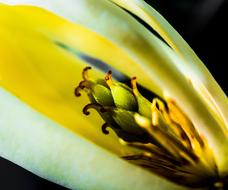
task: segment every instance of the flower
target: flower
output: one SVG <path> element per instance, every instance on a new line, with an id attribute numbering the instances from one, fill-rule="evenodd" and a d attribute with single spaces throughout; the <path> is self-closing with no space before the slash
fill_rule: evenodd
<path id="1" fill-rule="evenodd" d="M 82 115 L 81 109 L 89 101 L 83 96 L 80 100 L 75 98 L 73 92 L 76 83 L 81 80 L 81 70 L 88 64 L 95 64 L 94 77 L 102 79 L 103 75 L 99 67 L 110 65 L 122 76 L 127 77 L 137 76 L 138 83 L 148 90 L 154 92 L 163 99 L 172 99 L 193 124 L 201 136 L 205 138 L 212 152 L 217 168 L 218 176 L 222 179 L 227 177 L 228 168 L 227 161 L 228 145 L 227 130 L 227 98 L 203 64 L 187 44 L 177 33 L 156 11 L 140 0 L 105 1 L 85 0 L 78 0 L 65 3 L 60 1 L 30 1 L 28 2 L 49 9 L 71 20 L 69 21 L 59 17 L 43 9 L 30 6 L 14 6 L 0 5 L 0 35 L 1 43 L 0 47 L 1 115 L 1 128 L 0 155 L 43 177 L 70 188 L 89 189 L 151 189 L 152 185 L 154 189 L 184 189 L 133 165 L 121 160 L 118 156 L 131 150 L 126 146 L 121 145 L 114 134 L 105 136 L 97 128 L 99 122 L 99 117 L 92 114 L 88 119 Z M 122 7 L 138 16 L 156 30 L 168 45 L 161 41 L 119 7 Z M 145 121 L 139 115 L 138 121 Z"/>

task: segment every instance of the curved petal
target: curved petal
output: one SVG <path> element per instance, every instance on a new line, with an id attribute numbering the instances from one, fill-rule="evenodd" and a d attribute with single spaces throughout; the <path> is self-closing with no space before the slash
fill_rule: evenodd
<path id="1" fill-rule="evenodd" d="M 53 3 L 43 3 L 42 6 L 47 7 L 56 12 L 91 29 L 104 37 L 120 48 L 132 61 L 131 67 L 136 69 L 137 65 L 141 68 L 142 74 L 150 78 L 152 84 L 151 89 L 160 93 L 167 93 L 176 101 L 197 127 L 209 141 L 210 146 L 212 147 L 215 154 L 219 169 L 221 173 L 227 172 L 227 155 L 228 151 L 227 146 L 227 132 L 226 128 L 222 128 L 205 103 L 202 99 L 199 94 L 196 93 L 194 87 L 189 82 L 184 73 L 179 72 L 178 66 L 182 60 L 167 46 L 146 30 L 143 26 L 138 23 L 126 13 L 113 4 L 107 1 L 99 1 L 99 3 L 94 0 L 78 0 L 77 2 L 73 1 L 70 1 L 66 4 L 61 1 L 56 1 Z M 123 70 L 126 70 L 126 64 L 118 67 Z M 125 73 L 132 75 L 132 73 L 125 71 Z M 67 12 L 62 11 L 64 6 Z M 117 63 L 109 63 L 115 66 Z M 150 87 L 149 83 L 145 86 Z M 131 71 L 136 71 L 135 69 L 131 69 Z M 140 82 L 144 85 L 143 81 Z"/>
<path id="2" fill-rule="evenodd" d="M 86 66 L 83 61 L 61 49 L 55 44 L 52 38 L 48 37 L 53 30 L 60 31 L 56 39 L 61 39 L 61 26 L 67 28 L 62 20 L 54 17 L 51 21 L 56 20 L 55 25 L 45 24 L 44 20 L 48 20 L 47 14 L 38 9 L 36 12 L 33 8 L 31 12 L 35 13 L 33 19 L 30 19 L 32 15 L 28 15 L 29 11 L 25 14 L 26 10 L 22 7 L 18 9 L 6 6 L 0 5 L 0 24 L 1 22 L 0 37 L 1 41 L 0 50 L 1 59 L 0 66 L 0 85 L 12 92 L 17 96 L 43 113 L 68 128 L 103 146 L 116 152 L 120 152 L 121 148 L 118 143 L 105 136 L 96 128 L 90 124 L 99 121 L 94 117 L 90 117 L 92 121 L 89 124 L 88 118 L 83 117 L 82 109 L 88 100 L 82 97 L 81 101 L 76 101 L 73 91 L 78 82 L 81 80 L 81 74 L 82 68 Z M 35 17 L 37 11 L 45 17 L 39 16 Z M 93 74 L 99 75 L 98 71 Z M 80 125 L 77 124 L 80 119 Z"/>
<path id="3" fill-rule="evenodd" d="M 119 189 L 123 190 L 126 189 L 139 190 L 141 189 L 148 190 L 152 188 L 155 190 L 164 190 L 166 189 L 181 190 L 187 189 L 168 182 L 144 170 L 126 162 L 114 155 L 104 150 L 65 128 L 45 117 L 4 90 L 0 87 L 0 155 L 6 158 L 40 176 L 71 189 L 86 189 L 103 190 L 107 189 L 114 190 Z"/>
<path id="4" fill-rule="evenodd" d="M 200 95 L 196 93 L 195 89 L 189 82 L 184 73 L 179 72 L 178 66 L 182 61 L 178 56 L 163 43 L 125 12 L 110 2 L 106 1 L 99 1 L 99 3 L 94 0 L 78 0 L 77 2 L 73 1 L 70 1 L 66 4 L 60 1 L 56 1 L 53 3 L 41 3 L 41 5 L 69 19 L 93 30 L 108 39 L 119 47 L 136 63 L 141 67 L 142 74 L 151 78 L 151 84 L 157 84 L 158 87 L 152 85 L 150 89 L 155 91 L 166 93 L 173 98 L 184 111 L 188 115 L 195 125 L 208 140 L 214 152 L 220 173 L 224 174 L 228 171 L 227 158 L 228 151 L 227 146 L 227 135 L 228 136 L 226 127 L 221 127 L 221 126 L 208 108 L 206 103 L 202 99 Z M 126 71 L 124 72 L 131 75 L 133 74 L 125 70 L 126 66 L 124 64 L 118 68 Z M 136 64 L 130 66 L 134 68 Z M 138 82 L 144 84 L 142 80 Z M 117 63 L 113 63 L 114 67 Z M 147 88 L 150 87 L 148 83 Z"/>
<path id="5" fill-rule="evenodd" d="M 109 0 L 116 3 L 120 6 L 131 12 L 139 17 L 152 27 L 156 31 L 160 34 L 163 39 L 172 47 L 182 60 L 182 63 L 176 66 L 186 75 L 186 77 L 190 80 L 197 90 L 202 97 L 208 104 L 212 109 L 214 115 L 217 115 L 222 124 L 227 130 L 228 124 L 228 103 L 227 98 L 225 94 L 216 82 L 213 77 L 202 62 L 191 48 L 187 43 L 178 33 L 158 12 L 150 6 L 143 0 Z"/>

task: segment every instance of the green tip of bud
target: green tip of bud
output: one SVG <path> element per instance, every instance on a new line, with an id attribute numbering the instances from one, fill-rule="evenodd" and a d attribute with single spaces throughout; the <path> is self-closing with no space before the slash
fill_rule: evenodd
<path id="1" fill-rule="evenodd" d="M 105 79 L 108 86 L 110 87 L 113 99 L 116 107 L 132 111 L 137 111 L 138 105 L 137 107 L 137 102 L 131 90 L 128 86 L 124 85 L 121 83 L 116 82 L 112 80 L 112 73 L 113 72 L 109 71 L 106 76 Z"/>
<path id="2" fill-rule="evenodd" d="M 138 106 L 138 113 L 145 117 L 149 118 L 153 117 L 151 115 L 151 102 L 142 96 L 138 90 L 137 86 L 136 77 L 133 77 L 131 80 L 131 84 L 133 93 L 135 96 L 137 100 Z"/>

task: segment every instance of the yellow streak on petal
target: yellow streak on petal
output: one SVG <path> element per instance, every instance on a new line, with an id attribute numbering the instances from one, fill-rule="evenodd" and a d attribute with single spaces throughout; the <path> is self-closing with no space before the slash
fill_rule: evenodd
<path id="1" fill-rule="evenodd" d="M 22 102 L 0 87 L 0 156 L 10 160 L 19 165 L 41 177 L 49 180 L 71 189 L 114 190 L 120 189 L 121 190 L 151 190 L 151 186 L 155 190 L 165 190 L 169 189 L 176 190 L 187 190 L 188 188 L 179 186 L 169 182 L 166 180 L 126 162 L 112 153 L 104 150 L 99 147 L 64 128 L 62 126 L 46 117 Z"/>
<path id="2" fill-rule="evenodd" d="M 80 48 L 83 43 L 85 44 L 82 50 L 86 50 L 86 44 L 95 42 L 90 41 L 92 38 L 106 45 L 104 40 L 96 36 L 96 34 L 91 34 L 87 31 L 47 12 L 37 8 L 27 7 L 12 7 L 0 5 L 0 71 L 0 85 L 7 89 L 22 100 L 49 117 L 75 132 L 93 141 L 98 144 L 119 154 L 121 153 L 121 147 L 117 141 L 111 138 L 102 134 L 99 127 L 102 123 L 97 119 L 97 115 L 91 112 L 91 117 L 87 118 L 82 114 L 82 108 L 88 102 L 87 98 L 76 99 L 74 95 L 74 89 L 81 78 L 81 72 L 86 64 L 79 59 L 58 47 L 53 41 L 53 39 L 64 40 L 64 36 L 70 34 L 71 38 L 75 37 L 78 40 L 72 41 Z M 101 73 L 95 70 L 94 77 L 101 76 Z M 93 50 L 93 54 L 96 54 L 96 46 L 91 45 Z M 82 35 L 78 38 L 77 34 L 86 32 L 84 36 Z M 88 38 L 85 37 L 88 33 Z"/>

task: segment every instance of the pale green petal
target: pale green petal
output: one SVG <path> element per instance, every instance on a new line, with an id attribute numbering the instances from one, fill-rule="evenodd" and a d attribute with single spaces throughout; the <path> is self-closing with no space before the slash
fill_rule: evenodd
<path id="1" fill-rule="evenodd" d="M 195 53 L 187 43 L 169 23 L 154 9 L 150 6 L 143 0 L 109 0 L 116 3 L 120 6 L 131 12 L 136 15 L 143 20 L 148 24 L 156 31 L 160 34 L 163 39 L 175 50 L 182 60 L 181 64 L 177 63 L 177 67 L 181 70 L 192 83 L 201 96 L 203 96 L 203 100 L 207 102 L 212 109 L 213 113 L 218 116 L 221 122 L 225 122 L 225 126 L 227 130 L 228 124 L 228 103 L 226 95 L 224 93 L 205 66 Z"/>
<path id="2" fill-rule="evenodd" d="M 98 144 L 117 153 L 121 151 L 121 147 L 117 141 L 109 137 L 102 134 L 99 127 L 102 123 L 101 118 L 100 121 L 94 113 L 89 119 L 82 114 L 82 109 L 88 100 L 84 95 L 79 101 L 74 94 L 74 89 L 81 80 L 81 75 L 82 69 L 87 65 L 84 61 L 62 49 L 56 45 L 55 40 L 66 41 L 76 36 L 75 41 L 72 42 L 83 49 L 84 40 L 79 43 L 80 39 L 86 39 L 80 33 L 87 34 L 87 31 L 81 30 L 70 23 L 38 8 L 28 7 L 15 7 L 0 5 L 0 37 L 1 41 L 0 46 L 0 85 L 13 93 L 27 103 L 50 118 L 75 132 L 80 134 Z M 85 49 L 95 54 L 99 54 L 104 46 L 101 45 L 106 44 L 106 50 L 110 46 L 101 40 L 97 35 L 90 32 L 91 38 L 100 46 Z M 94 77 L 104 77 L 94 69 L 93 73 Z M 97 126 L 93 125 L 97 122 Z M 79 120 L 81 125 L 78 125 Z"/>
<path id="3" fill-rule="evenodd" d="M 190 84 L 188 76 L 184 73 L 180 72 L 184 67 L 180 67 L 181 63 L 184 59 L 177 56 L 174 52 L 137 22 L 130 16 L 119 8 L 108 1 L 86 0 L 80 0 L 76 1 L 70 0 L 66 3 L 62 1 L 36 2 L 31 0 L 31 3 L 45 7 L 71 20 L 89 28 L 100 34 L 121 49 L 131 61 L 121 65 L 119 62 L 109 63 L 128 75 L 137 75 L 141 84 L 161 95 L 164 93 L 174 99 L 178 104 L 190 118 L 194 124 L 207 139 L 214 152 L 220 173 L 225 174 L 228 170 L 227 160 L 228 156 L 227 141 L 227 126 L 224 127 L 213 115 L 213 111 L 209 110 L 207 105 L 200 95 L 195 92 L 195 86 L 201 91 L 203 90 L 204 98 L 217 99 L 215 103 L 210 104 L 217 109 L 216 103 L 222 111 L 223 119 L 227 114 L 227 99 L 217 86 L 215 82 L 211 77 L 208 82 L 212 87 L 207 95 L 207 87 L 201 86 L 201 83 Z M 188 56 L 186 60 L 189 61 L 191 56 Z M 131 68 L 126 71 L 126 67 Z M 141 74 L 145 78 L 140 78 Z"/>
<path id="4" fill-rule="evenodd" d="M 17 164 L 42 177 L 69 188 L 80 190 L 84 189 L 103 190 L 109 189 L 110 190 L 142 190 L 165 190 L 169 189 L 176 190 L 183 190 L 187 188 L 177 186 L 144 170 L 126 162 L 114 155 L 87 141 L 54 122 L 50 120 L 16 98 L 1 88 L 0 91 L 0 156 L 12 161 Z"/>
<path id="5" fill-rule="evenodd" d="M 90 28 L 105 37 L 118 46 L 143 69 L 143 75 L 150 76 L 152 85 L 150 89 L 160 94 L 162 91 L 166 93 L 178 103 L 178 104 L 190 118 L 195 125 L 208 140 L 210 145 L 213 149 L 220 172 L 224 174 L 228 171 L 227 158 L 228 151 L 227 146 L 227 134 L 226 129 L 222 128 L 210 111 L 205 103 L 197 93 L 184 74 L 180 73 L 176 61 L 172 57 L 172 51 L 164 44 L 126 13 L 111 3 L 112 2 L 103 1 L 87 0 L 78 0 L 77 2 L 73 1 L 68 1 L 68 4 L 56 0 L 52 5 L 45 3 L 44 6 L 69 19 Z M 132 73 L 128 70 L 126 70 L 126 65 L 118 66 L 118 69 L 123 70 L 129 75 L 134 75 L 139 72 L 136 68 L 132 70 L 136 73 Z M 181 62 L 180 58 L 175 58 Z M 138 81 L 143 85 L 143 81 Z M 136 65 L 132 65 L 133 69 Z M 148 83 L 145 87 L 149 87 Z"/>

